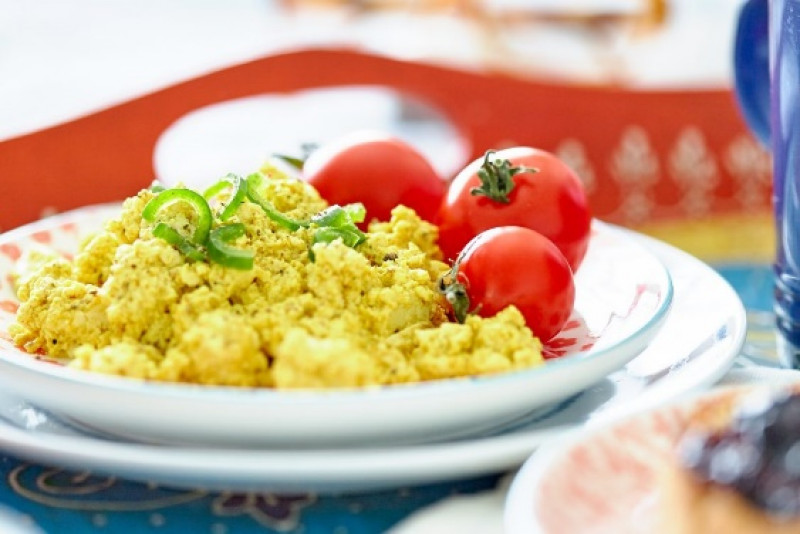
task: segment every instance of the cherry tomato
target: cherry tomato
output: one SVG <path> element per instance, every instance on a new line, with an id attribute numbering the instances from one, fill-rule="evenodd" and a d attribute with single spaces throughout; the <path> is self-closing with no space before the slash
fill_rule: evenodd
<path id="1" fill-rule="evenodd" d="M 453 271 L 442 280 L 442 290 L 452 306 L 456 319 L 462 322 L 468 311 L 489 318 L 510 305 L 516 306 L 524 317 L 527 325 L 542 342 L 548 341 L 562 329 L 573 309 L 575 296 L 573 273 L 566 259 L 552 242 L 541 234 L 528 228 L 511 226 L 505 226 L 483 231 L 468 243 L 453 267 Z"/>
<path id="2" fill-rule="evenodd" d="M 443 201 L 438 217 L 440 232 L 439 243 L 447 259 L 453 260 L 470 239 L 482 231 L 493 227 L 510 225 L 528 227 L 544 235 L 554 243 L 567 259 L 574 273 L 578 269 L 586 253 L 590 235 L 591 215 L 583 186 L 578 176 L 556 156 L 546 151 L 528 147 L 516 147 L 495 152 L 490 151 L 483 157 L 472 162 L 454 178 Z"/>
<path id="3" fill-rule="evenodd" d="M 303 165 L 303 177 L 331 204 L 344 205 L 360 201 L 366 207 L 367 219 L 389 220 L 392 209 L 399 204 L 412 208 L 424 219 L 433 222 L 446 189 L 446 184 L 427 160 L 414 148 L 402 140 L 381 133 L 362 132 L 343 137 L 312 152 Z"/>

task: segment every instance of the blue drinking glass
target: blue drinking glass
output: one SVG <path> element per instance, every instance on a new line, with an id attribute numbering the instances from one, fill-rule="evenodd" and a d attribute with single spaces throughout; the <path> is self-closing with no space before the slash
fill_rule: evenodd
<path id="1" fill-rule="evenodd" d="M 777 332 L 777 349 L 783 365 L 800 369 L 800 0 L 749 0 L 743 5 L 739 16 L 734 49 L 736 93 L 745 118 L 749 126 L 773 154 L 773 202 L 775 214 L 777 242 L 775 262 L 774 303 Z"/>

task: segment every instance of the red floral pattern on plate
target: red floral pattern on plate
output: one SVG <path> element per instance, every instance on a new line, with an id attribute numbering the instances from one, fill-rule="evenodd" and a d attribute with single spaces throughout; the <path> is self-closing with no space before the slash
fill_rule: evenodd
<path id="1" fill-rule="evenodd" d="M 20 248 L 17 244 L 13 243 L 4 243 L 0 245 L 0 253 L 8 257 L 12 261 L 17 261 L 21 256 L 22 252 Z"/>
<path id="2" fill-rule="evenodd" d="M 0 303 L 0 310 L 10 313 L 15 314 L 19 307 L 19 303 L 15 301 L 7 300 L 2 300 Z"/>
<path id="3" fill-rule="evenodd" d="M 50 230 L 43 230 L 42 231 L 38 231 L 31 234 L 31 238 L 36 241 L 43 244 L 49 244 L 53 241 L 53 237 Z"/>
<path id="4" fill-rule="evenodd" d="M 74 251 L 78 248 L 79 240 L 82 235 L 101 226 L 109 213 L 91 208 L 52 218 L 52 225 L 25 233 L 17 233 L 13 236 L 3 236 L 4 242 L 0 243 L 0 296 L 0 350 L 17 350 L 9 333 L 9 328 L 20 306 L 14 290 L 15 275 L 22 266 L 26 252 L 34 249 L 46 252 L 49 251 L 71 260 Z"/>

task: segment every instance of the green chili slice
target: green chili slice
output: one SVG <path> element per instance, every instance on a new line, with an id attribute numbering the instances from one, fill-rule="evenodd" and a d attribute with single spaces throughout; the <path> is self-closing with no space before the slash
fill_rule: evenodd
<path id="1" fill-rule="evenodd" d="M 357 229 L 349 228 L 345 228 L 323 227 L 316 231 L 313 237 L 312 244 L 321 243 L 330 243 L 340 238 L 344 244 L 350 248 L 354 248 L 365 240 L 366 236 L 362 232 Z"/>
<path id="2" fill-rule="evenodd" d="M 347 247 L 354 248 L 366 240 L 366 235 L 355 225 L 365 219 L 366 210 L 362 204 L 356 203 L 343 206 L 333 205 L 313 216 L 310 222 L 316 226 L 309 251 L 309 258 L 315 262 L 315 255 L 312 247 L 317 243 L 331 243 L 339 238 Z"/>
<path id="3" fill-rule="evenodd" d="M 224 190 L 231 186 L 229 181 L 223 179 L 208 187 L 203 193 L 203 197 L 208 201 L 210 201 Z"/>
<path id="4" fill-rule="evenodd" d="M 199 247 L 182 236 L 172 227 L 165 223 L 159 221 L 156 225 L 153 231 L 153 235 L 164 240 L 168 243 L 176 247 L 184 256 L 193 261 L 204 261 L 206 258 L 204 253 Z"/>
<path id="5" fill-rule="evenodd" d="M 366 240 L 366 235 L 356 227 L 351 225 L 351 226 L 334 227 L 326 226 L 318 228 L 313 235 L 312 242 L 309 248 L 308 253 L 309 258 L 313 263 L 315 260 L 315 255 L 313 251 L 313 246 L 318 243 L 330 243 L 340 239 L 347 247 L 354 248 Z"/>
<path id="6" fill-rule="evenodd" d="M 248 186 L 247 181 L 239 176 L 230 172 L 226 177 L 208 188 L 202 195 L 208 202 L 226 189 L 230 188 L 234 189 L 227 203 L 217 216 L 221 221 L 225 221 L 233 215 L 247 196 Z"/>
<path id="7" fill-rule="evenodd" d="M 248 199 L 261 207 L 269 218 L 286 228 L 293 231 L 303 228 L 309 228 L 312 224 L 320 228 L 319 232 L 327 228 L 338 229 L 347 229 L 349 233 L 357 233 L 359 237 L 359 243 L 363 240 L 364 234 L 354 225 L 365 220 L 366 211 L 362 203 L 349 204 L 345 206 L 334 205 L 327 208 L 315 215 L 308 221 L 290 219 L 280 212 L 266 199 L 256 191 L 263 179 L 259 173 L 251 174 L 246 180 L 248 182 L 247 191 Z M 313 242 L 329 242 L 334 239 L 328 240 L 324 231 L 322 236 Z M 350 242 L 353 240 L 348 238 L 346 242 Z"/>
<path id="8" fill-rule="evenodd" d="M 350 204 L 346 204 L 343 208 L 348 214 L 350 218 L 353 223 L 360 223 L 364 221 L 366 217 L 366 210 L 365 206 L 361 203 L 354 203 Z"/>
<path id="9" fill-rule="evenodd" d="M 246 181 L 248 182 L 246 193 L 248 199 L 254 203 L 260 206 L 269 218 L 278 224 L 292 231 L 297 230 L 302 227 L 308 227 L 309 223 L 305 221 L 298 221 L 288 218 L 275 208 L 274 205 L 258 193 L 257 189 L 263 180 L 260 174 L 254 173 L 247 177 Z"/>
<path id="10" fill-rule="evenodd" d="M 207 201 L 198 193 L 189 189 L 177 188 L 164 190 L 146 204 L 141 216 L 147 221 L 154 222 L 159 211 L 165 207 L 175 202 L 185 202 L 191 205 L 194 209 L 197 215 L 197 220 L 194 232 L 190 240 L 196 244 L 202 244 L 206 242 L 210 231 L 213 217 L 212 213 Z"/>
<path id="11" fill-rule="evenodd" d="M 228 267 L 244 270 L 252 269 L 254 260 L 254 253 L 252 250 L 242 249 L 231 246 L 227 244 L 245 234 L 245 228 L 243 224 L 239 223 L 233 223 L 217 227 L 210 232 L 207 246 L 209 258 L 216 263 Z"/>
<path id="12" fill-rule="evenodd" d="M 353 226 L 356 223 L 363 222 L 366 212 L 363 204 L 358 203 L 356 204 L 349 204 L 343 207 L 338 205 L 330 206 L 312 217 L 311 222 L 321 227 L 333 227 L 337 228 Z"/>

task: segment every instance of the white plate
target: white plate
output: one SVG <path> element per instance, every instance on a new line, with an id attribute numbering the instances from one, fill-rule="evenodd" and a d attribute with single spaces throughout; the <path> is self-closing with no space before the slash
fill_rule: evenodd
<path id="1" fill-rule="evenodd" d="M 710 406 L 732 394 L 740 395 L 765 386 L 761 384 L 720 388 L 618 420 L 598 428 L 578 431 L 539 450 L 526 462 L 514 478 L 508 493 L 505 510 L 506 534 L 564 534 L 571 533 L 600 534 L 607 533 L 646 534 L 665 531 L 658 521 L 665 516 L 659 483 L 665 469 L 676 462 L 676 450 L 691 411 L 701 405 Z M 798 384 L 796 372 L 785 378 L 777 378 L 771 386 L 781 387 L 791 383 Z"/>
<path id="2" fill-rule="evenodd" d="M 669 273 L 659 259 L 621 230 L 599 223 L 594 226 L 588 254 L 576 278 L 576 309 L 563 332 L 548 343 L 548 350 L 565 355 L 536 368 L 505 374 L 358 390 L 318 391 L 284 391 L 147 382 L 71 369 L 32 357 L 14 347 L 6 331 L 14 316 L 15 297 L 9 283 L 0 286 L 0 381 L 10 391 L 42 407 L 117 436 L 155 442 L 240 446 L 285 445 L 308 447 L 432 442 L 481 432 L 582 391 L 624 365 L 644 349 L 666 319 L 674 295 Z M 75 252 L 78 236 L 98 228 L 117 208 L 97 207 L 74 211 L 0 236 L 0 276 L 15 271 L 20 250 L 45 242 L 65 253 Z"/>
<path id="3" fill-rule="evenodd" d="M 4 534 L 44 534 L 44 532 L 36 526 L 33 519 L 29 516 L 20 513 L 12 509 L 0 504 L 0 531 Z"/>
<path id="4" fill-rule="evenodd" d="M 674 308 L 659 334 L 640 356 L 599 383 L 545 415 L 524 420 L 479 438 L 425 445 L 341 450 L 337 449 L 303 450 L 282 449 L 246 450 L 153 446 L 101 438 L 60 423 L 56 418 L 13 395 L 0 394 L 0 447 L 18 456 L 42 463 L 182 487 L 271 491 L 361 491 L 475 476 L 511 469 L 520 465 L 541 444 L 589 422 L 600 422 L 638 407 L 660 403 L 715 382 L 728 370 L 742 346 L 745 333 L 745 311 L 736 293 L 715 271 L 690 256 L 658 241 L 630 234 L 655 252 L 671 271 L 675 286 Z"/>

